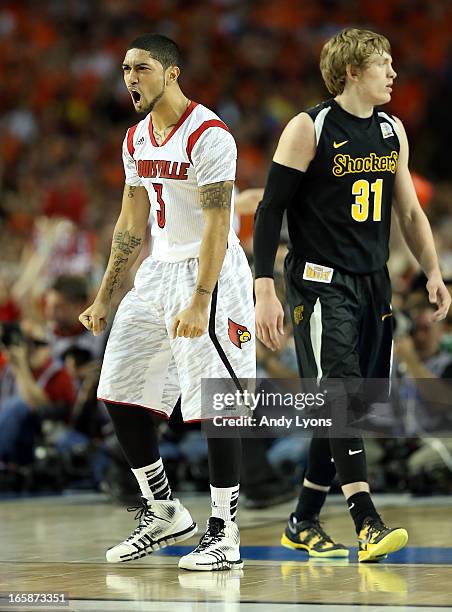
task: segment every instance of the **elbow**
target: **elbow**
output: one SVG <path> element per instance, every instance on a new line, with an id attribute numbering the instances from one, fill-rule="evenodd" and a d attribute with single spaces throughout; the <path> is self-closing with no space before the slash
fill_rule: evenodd
<path id="1" fill-rule="evenodd" d="M 411 214 L 404 214 L 398 216 L 399 225 L 404 233 L 410 230 L 410 226 L 412 226 L 413 219 Z"/>
<path id="2" fill-rule="evenodd" d="M 415 217 L 413 209 L 410 208 L 408 209 L 397 210 L 397 219 L 400 227 L 403 232 L 409 231 L 412 226 Z"/>
<path id="3" fill-rule="evenodd" d="M 414 227 L 421 227 L 425 222 L 427 218 L 420 206 L 407 211 L 403 216 L 402 224 L 407 233 L 412 233 Z"/>

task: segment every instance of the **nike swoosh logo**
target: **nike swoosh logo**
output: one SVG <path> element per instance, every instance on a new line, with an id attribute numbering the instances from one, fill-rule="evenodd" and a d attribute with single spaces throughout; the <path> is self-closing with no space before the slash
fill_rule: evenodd
<path id="1" fill-rule="evenodd" d="M 347 508 L 350 510 L 353 508 L 354 508 L 355 504 L 354 502 Z"/>
<path id="2" fill-rule="evenodd" d="M 349 449 L 348 452 L 350 456 L 353 455 L 363 452 L 363 449 L 352 451 L 354 450 Z"/>
<path id="3" fill-rule="evenodd" d="M 393 313 L 388 313 L 383 315 L 382 314 L 381 320 L 383 321 L 387 318 L 392 316 Z"/>
<path id="4" fill-rule="evenodd" d="M 335 141 L 333 142 L 333 146 L 335 149 L 339 148 L 344 145 L 349 141 L 347 140 L 338 143 Z"/>

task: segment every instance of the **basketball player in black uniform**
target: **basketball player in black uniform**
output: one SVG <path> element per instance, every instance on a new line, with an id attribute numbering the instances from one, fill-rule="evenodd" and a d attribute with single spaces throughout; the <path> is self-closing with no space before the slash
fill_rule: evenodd
<path id="1" fill-rule="evenodd" d="M 254 240 L 256 277 L 256 329 L 258 338 L 271 349 L 278 349 L 283 331 L 283 310 L 274 290 L 273 269 L 283 213 L 286 208 L 291 246 L 285 264 L 287 292 L 292 315 L 299 368 L 301 377 L 326 381 L 330 379 L 385 378 L 389 376 L 392 344 L 391 290 L 387 267 L 391 212 L 393 202 L 404 237 L 428 278 L 429 300 L 437 306 L 435 317 L 438 321 L 446 316 L 451 299 L 442 279 L 429 223 L 418 202 L 408 168 L 408 144 L 402 122 L 378 107 L 390 101 L 393 82 L 396 77 L 392 64 L 390 44 L 385 37 L 366 30 L 346 29 L 328 41 L 321 52 L 320 68 L 327 87 L 335 97 L 293 118 L 283 131 L 270 170 L 264 195 L 256 213 Z M 313 437 L 311 443 L 307 471 L 296 509 L 290 517 L 281 541 L 284 546 L 306 550 L 313 556 L 348 556 L 348 550 L 331 539 L 320 526 L 318 517 L 336 470 L 355 525 L 359 541 L 359 561 L 375 561 L 403 547 L 409 538 L 405 529 L 385 527 L 370 498 L 362 437 L 350 439 Z"/>

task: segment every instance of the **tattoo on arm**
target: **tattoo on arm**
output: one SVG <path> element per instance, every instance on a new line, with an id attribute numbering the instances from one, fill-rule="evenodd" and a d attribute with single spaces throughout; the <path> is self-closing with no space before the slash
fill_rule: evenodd
<path id="1" fill-rule="evenodd" d="M 111 252 L 111 263 L 109 266 L 110 269 L 106 279 L 105 288 L 110 299 L 114 292 L 121 284 L 127 270 L 130 256 L 135 252 L 137 248 L 140 249 L 142 244 L 142 238 L 130 235 L 128 231 L 123 232 L 116 232 L 113 236 Z"/>
<path id="2" fill-rule="evenodd" d="M 127 230 L 124 232 L 116 232 L 113 237 L 112 246 L 112 250 L 114 249 L 121 252 L 126 255 L 130 255 L 134 251 L 136 247 L 141 245 L 142 239 L 131 235 Z"/>
<path id="3" fill-rule="evenodd" d="M 196 288 L 195 293 L 201 295 L 210 295 L 212 292 L 209 290 L 203 287 L 198 285 Z"/>
<path id="4" fill-rule="evenodd" d="M 205 209 L 216 208 L 231 208 L 232 191 L 233 187 L 233 181 L 221 181 L 223 182 L 214 183 L 199 187 L 201 208 Z"/>
<path id="5" fill-rule="evenodd" d="M 132 186 L 128 186 L 128 192 L 127 194 L 129 198 L 133 198 L 135 194 L 136 187 Z"/>

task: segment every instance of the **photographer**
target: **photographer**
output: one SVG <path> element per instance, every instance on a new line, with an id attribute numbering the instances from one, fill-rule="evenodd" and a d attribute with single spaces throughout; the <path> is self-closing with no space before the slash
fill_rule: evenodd
<path id="1" fill-rule="evenodd" d="M 0 378 L 0 461 L 22 465 L 32 462 L 35 437 L 43 420 L 66 421 L 69 417 L 75 398 L 74 384 L 68 372 L 60 362 L 52 358 L 45 331 L 40 326 L 24 322 L 21 327 L 16 323 L 6 323 L 1 325 L 1 350 L 7 361 Z"/>
<path id="2" fill-rule="evenodd" d="M 442 337 L 445 332 L 444 322 L 434 322 L 433 317 L 434 310 L 429 303 L 424 302 L 411 310 L 412 329 L 410 334 L 406 334 L 396 337 L 394 347 L 395 355 L 399 364 L 399 368 L 405 377 L 416 379 L 415 383 L 421 397 L 427 402 L 431 396 L 422 384 L 422 380 L 443 379 L 452 378 L 452 355 L 441 348 Z"/>
<path id="3" fill-rule="evenodd" d="M 396 339 L 394 347 L 400 373 L 402 373 L 400 395 L 406 409 L 405 423 L 408 434 L 419 436 L 418 447 L 407 459 L 407 470 L 411 488 L 417 493 L 448 492 L 452 482 L 452 417 L 450 413 L 452 366 L 452 354 L 442 349 L 442 339 L 445 329 L 445 322 L 434 322 L 432 318 L 434 310 L 425 300 L 410 311 L 413 326 L 411 332 Z"/>

